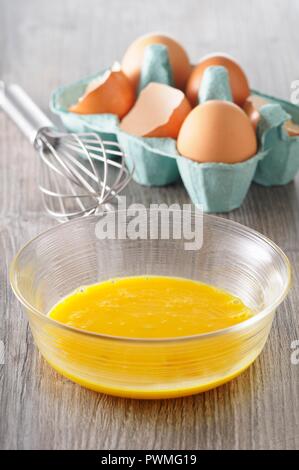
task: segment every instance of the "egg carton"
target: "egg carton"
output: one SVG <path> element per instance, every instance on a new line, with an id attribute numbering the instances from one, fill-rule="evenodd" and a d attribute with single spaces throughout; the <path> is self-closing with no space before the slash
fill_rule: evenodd
<path id="1" fill-rule="evenodd" d="M 266 186 L 285 185 L 292 181 L 295 177 L 299 169 L 299 136 L 289 136 L 284 129 L 284 122 L 291 118 L 297 125 L 299 122 L 299 107 L 292 103 L 260 92 L 255 90 L 251 90 L 251 94 L 260 96 L 273 105 L 266 105 L 260 110 L 261 120 L 257 130 L 261 148 L 265 151 L 265 156 L 259 164 L 253 179 L 256 183 Z"/>
<path id="2" fill-rule="evenodd" d="M 241 206 L 245 198 L 252 181 L 265 186 L 282 185 L 286 184 L 293 180 L 299 168 L 299 137 L 288 135 L 283 128 L 284 122 L 291 118 L 295 123 L 299 123 L 299 107 L 289 102 L 252 90 L 252 94 L 265 98 L 270 103 L 260 109 L 260 120 L 257 131 L 259 144 L 259 148 L 257 154 L 247 160 L 240 163 L 229 164 L 223 163 L 197 163 L 182 156 L 178 153 L 175 140 L 171 138 L 160 138 L 136 137 L 125 132 L 119 126 L 120 122 L 117 116 L 109 114 L 102 114 L 82 115 L 69 112 L 68 108 L 78 100 L 91 80 L 104 74 L 107 70 L 67 86 L 59 87 L 52 95 L 50 103 L 51 111 L 60 116 L 65 127 L 72 132 L 87 132 L 92 130 L 97 133 L 105 140 L 118 141 L 123 151 L 126 155 L 126 164 L 130 170 L 134 167 L 133 179 L 139 184 L 147 186 L 164 186 L 175 182 L 181 179 L 193 203 L 202 205 L 205 212 L 228 212 Z M 165 53 L 161 49 L 156 51 L 156 59 L 161 62 L 161 67 L 155 66 L 156 73 L 145 63 L 141 75 L 144 85 L 150 81 L 171 84 L 171 74 L 166 72 L 169 65 L 165 59 Z M 153 60 L 149 53 L 149 60 Z"/>

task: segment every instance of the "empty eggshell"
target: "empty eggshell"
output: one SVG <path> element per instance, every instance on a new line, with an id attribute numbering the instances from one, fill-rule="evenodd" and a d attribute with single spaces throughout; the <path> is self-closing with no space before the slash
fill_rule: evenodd
<path id="1" fill-rule="evenodd" d="M 245 112 L 249 118 L 255 130 L 257 128 L 258 120 L 259 122 L 260 116 L 259 111 L 261 107 L 270 103 L 264 98 L 256 95 L 252 95 L 246 98 L 243 108 Z"/>
<path id="2" fill-rule="evenodd" d="M 289 136 L 299 136 L 299 125 L 295 123 L 291 120 L 289 120 L 284 123 L 284 128 L 286 132 L 287 132 Z"/>
<path id="3" fill-rule="evenodd" d="M 77 103 L 69 108 L 69 111 L 81 114 L 100 114 L 105 113 L 117 115 L 120 119 L 127 114 L 132 107 L 135 101 L 135 91 L 130 81 L 120 69 L 120 65 L 116 63 L 116 64 L 102 76 L 91 81 L 87 87 L 84 94 L 79 99 Z"/>
<path id="4" fill-rule="evenodd" d="M 234 59 L 227 55 L 218 53 L 220 54 L 212 54 L 205 57 L 194 67 L 187 84 L 186 91 L 186 95 L 191 105 L 194 106 L 198 103 L 198 93 L 203 75 L 207 67 L 214 66 L 222 66 L 226 68 L 229 74 L 229 79 L 232 92 L 233 100 L 237 105 L 242 106 L 247 97 L 249 96 L 250 92 L 248 81 L 244 72 L 237 62 Z"/>
<path id="5" fill-rule="evenodd" d="M 145 87 L 141 92 L 134 106 L 121 122 L 120 128 L 130 134 L 143 137 L 170 137 L 176 139 L 183 121 L 191 110 L 190 105 L 182 91 L 167 85 L 152 82 Z"/>
<path id="6" fill-rule="evenodd" d="M 262 106 L 266 105 L 271 103 L 271 101 L 257 95 L 250 95 L 246 100 L 244 104 L 243 109 L 250 119 L 255 130 L 260 118 L 260 110 Z M 287 120 L 284 124 L 283 127 L 286 133 L 290 136 L 299 136 L 299 125 L 291 120 Z"/>
<path id="7" fill-rule="evenodd" d="M 249 119 L 243 110 L 233 103 L 217 100 L 212 101 L 208 101 L 194 108 L 184 121 L 179 133 L 177 143 L 177 147 L 180 154 L 197 162 L 211 162 L 234 163 L 245 161 L 257 153 L 257 139 L 253 128 Z"/>
<path id="8" fill-rule="evenodd" d="M 122 61 L 122 69 L 131 81 L 135 89 L 137 89 L 139 82 L 141 68 L 146 47 L 153 44 L 162 44 L 166 46 L 167 45 L 174 83 L 177 88 L 184 89 L 191 71 L 191 67 L 187 53 L 180 44 L 170 37 L 160 34 L 152 34 L 144 35 L 136 40 L 130 45 L 125 54 Z"/>

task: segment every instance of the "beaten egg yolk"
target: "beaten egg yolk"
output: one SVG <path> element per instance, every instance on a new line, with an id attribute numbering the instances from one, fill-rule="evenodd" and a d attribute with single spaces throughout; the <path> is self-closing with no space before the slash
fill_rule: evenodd
<path id="1" fill-rule="evenodd" d="M 238 298 L 229 293 L 212 286 L 188 279 L 153 276 L 141 276 L 139 277 L 117 278 L 93 285 L 78 289 L 59 303 L 50 311 L 49 316 L 57 321 L 76 328 L 105 335 L 136 338 L 165 338 L 196 335 L 210 332 L 232 326 L 243 321 L 252 316 L 251 310 Z"/>

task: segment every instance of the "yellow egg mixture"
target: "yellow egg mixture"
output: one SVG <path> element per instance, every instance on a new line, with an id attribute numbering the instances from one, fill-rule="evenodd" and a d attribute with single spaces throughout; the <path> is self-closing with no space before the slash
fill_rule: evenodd
<path id="1" fill-rule="evenodd" d="M 51 347 L 43 352 L 46 359 L 57 371 L 74 381 L 88 388 L 113 395 L 140 398 L 158 398 L 188 395 L 212 388 L 232 379 L 248 366 L 253 359 L 243 358 L 243 353 L 246 335 L 237 331 L 224 336 L 220 335 L 210 336 L 204 341 L 200 339 L 179 341 L 179 337 L 191 336 L 211 332 L 237 324 L 251 317 L 254 313 L 238 298 L 217 288 L 187 279 L 153 276 L 142 276 L 138 277 L 118 278 L 78 289 L 55 306 L 49 311 L 49 316 L 56 321 L 81 330 L 127 339 L 118 340 L 95 336 L 82 335 L 73 330 L 59 328 L 53 324 L 47 325 L 47 334 L 52 338 Z M 154 342 L 141 340 L 152 339 L 177 338 L 177 340 Z"/>
<path id="2" fill-rule="evenodd" d="M 208 285 L 187 279 L 160 277 L 143 277 L 135 277 L 114 279 L 79 289 L 55 306 L 49 314 L 51 318 L 70 326 L 89 331 L 107 335 L 138 338 L 164 338 L 195 335 L 213 331 L 234 325 L 249 318 L 252 314 L 251 310 L 238 298 L 224 291 Z"/>

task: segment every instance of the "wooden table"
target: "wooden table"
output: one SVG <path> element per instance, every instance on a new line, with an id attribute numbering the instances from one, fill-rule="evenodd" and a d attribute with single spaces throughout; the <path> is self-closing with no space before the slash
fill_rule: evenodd
<path id="1" fill-rule="evenodd" d="M 38 353 L 20 306 L 12 294 L 8 279 L 9 264 L 17 249 L 34 236 L 54 224 L 44 213 L 37 187 L 37 159 L 31 147 L 12 123 L 0 113 L 0 339 L 5 342 L 5 364 L 0 367 L 0 447 L 19 449 L 137 449 L 224 449 L 299 448 L 299 365 L 291 365 L 291 341 L 299 338 L 298 313 L 299 277 L 299 180 L 286 186 L 268 189 L 253 184 L 242 208 L 225 216 L 250 226 L 272 238 L 289 256 L 294 272 L 294 285 L 289 297 L 279 309 L 270 337 L 263 352 L 254 365 L 234 381 L 213 391 L 188 398 L 165 401 L 138 401 L 113 398 L 88 391 L 62 378 L 49 367 Z M 0 76 L 6 80 L 19 82 L 46 111 L 51 90 L 60 84 L 70 82 L 103 68 L 122 55 L 127 44 L 137 36 L 149 30 L 165 30 L 177 37 L 187 48 L 193 61 L 203 54 L 216 50 L 223 50 L 236 56 L 247 71 L 252 87 L 277 96 L 289 98 L 291 81 L 298 79 L 299 4 L 293 1 L 255 0 L 250 2 L 211 0 L 160 1 L 142 2 L 135 0 L 83 1 L 73 0 L 42 2 L 35 0 L 0 0 Z M 188 196 L 180 184 L 162 188 L 145 188 L 131 182 L 126 192 L 130 202 L 188 202 Z"/>

